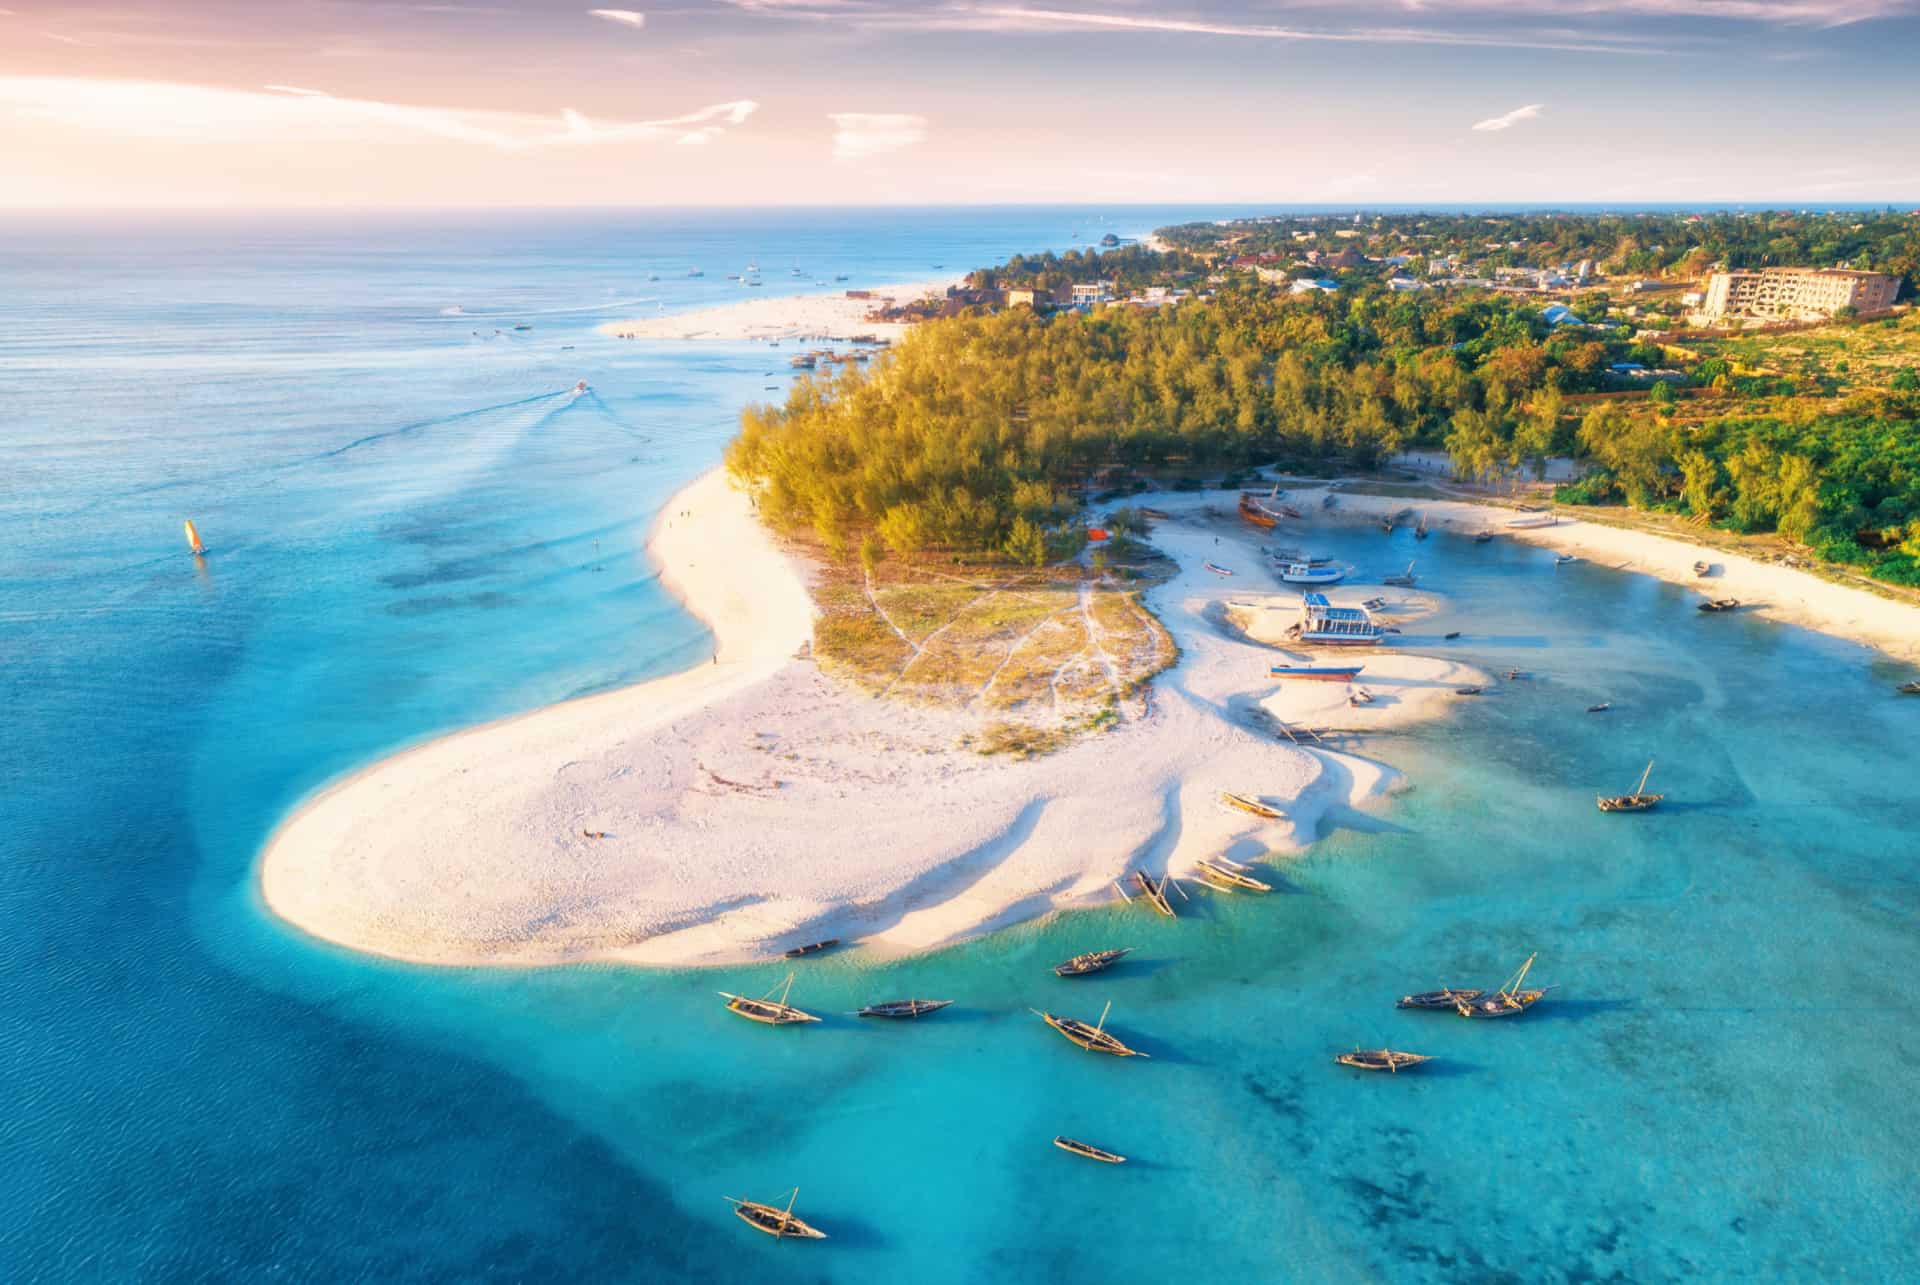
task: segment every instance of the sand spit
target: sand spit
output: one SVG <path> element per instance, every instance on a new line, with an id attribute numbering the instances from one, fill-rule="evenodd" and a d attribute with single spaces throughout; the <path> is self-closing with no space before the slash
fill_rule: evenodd
<path id="1" fill-rule="evenodd" d="M 848 298 L 845 289 L 820 294 L 762 297 L 756 293 L 740 300 L 693 311 L 606 323 L 598 330 L 617 339 L 762 341 L 849 337 L 856 334 L 896 341 L 907 332 L 907 324 L 868 322 L 866 313 L 883 303 L 897 304 L 914 301 L 931 293 L 941 293 L 959 278 L 872 287 L 862 299 Z"/>

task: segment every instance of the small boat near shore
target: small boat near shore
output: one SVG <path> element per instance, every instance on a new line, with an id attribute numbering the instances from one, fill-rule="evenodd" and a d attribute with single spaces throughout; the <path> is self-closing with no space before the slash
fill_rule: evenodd
<path id="1" fill-rule="evenodd" d="M 1291 584 L 1328 585 L 1337 583 L 1345 577 L 1345 570 L 1341 568 L 1308 562 L 1289 562 L 1280 564 L 1279 573 L 1281 581 Z"/>
<path id="2" fill-rule="evenodd" d="M 1166 894 L 1166 889 L 1171 880 L 1170 876 L 1164 877 L 1157 883 L 1143 871 L 1136 870 L 1131 877 L 1149 904 L 1157 913 L 1169 918 L 1176 918 L 1176 913 Z"/>
<path id="3" fill-rule="evenodd" d="M 1384 585 L 1396 587 L 1413 587 L 1417 581 L 1414 571 L 1414 563 L 1410 562 L 1405 572 L 1383 576 L 1381 581 Z"/>
<path id="4" fill-rule="evenodd" d="M 1265 507 L 1257 496 L 1250 492 L 1242 492 L 1239 499 L 1238 510 L 1240 516 L 1246 521 L 1258 527 L 1269 529 L 1273 528 L 1281 515 Z"/>
<path id="5" fill-rule="evenodd" d="M 1071 1154 L 1110 1164 L 1118 1164 L 1125 1163 L 1126 1157 L 1065 1136 L 1056 1136 L 1053 1140 L 1053 1145 Z"/>
<path id="6" fill-rule="evenodd" d="M 1651 810 L 1665 798 L 1664 794 L 1651 794 L 1644 791 L 1653 763 L 1651 759 L 1634 791 L 1624 796 L 1599 796 L 1596 803 L 1601 812 L 1641 812 Z"/>
<path id="7" fill-rule="evenodd" d="M 1054 966 L 1051 971 L 1058 977 L 1086 976 L 1106 969 L 1131 952 L 1134 948 L 1119 948 L 1083 953 Z"/>
<path id="8" fill-rule="evenodd" d="M 1480 686 L 1465 686 L 1455 689 L 1455 694 L 1462 696 L 1477 696 L 1484 693 L 1484 688 Z"/>
<path id="9" fill-rule="evenodd" d="M 1206 569 L 1215 574 L 1222 577 L 1230 577 L 1234 575 L 1233 571 L 1218 565 L 1210 561 L 1202 563 Z"/>
<path id="10" fill-rule="evenodd" d="M 1221 800 L 1229 806 L 1258 817 L 1270 820 L 1286 820 L 1284 813 L 1250 796 L 1222 791 Z"/>
<path id="11" fill-rule="evenodd" d="M 1088 1051 L 1102 1053 L 1118 1057 L 1145 1057 L 1150 1056 L 1130 1047 L 1113 1034 L 1104 1031 L 1104 1024 L 1111 1007 L 1111 1001 L 1103 1009 L 1102 1017 L 1097 1024 L 1089 1025 L 1078 1019 L 1058 1016 L 1037 1010 L 1029 1010 L 1042 1017 L 1045 1023 L 1071 1042 Z"/>
<path id="12" fill-rule="evenodd" d="M 1485 992 L 1477 988 L 1442 988 L 1442 989 L 1405 995 L 1396 1002 L 1396 1008 L 1408 1010 L 1456 1010 L 1459 1004 L 1476 999 Z"/>
<path id="13" fill-rule="evenodd" d="M 784 953 L 784 957 L 790 959 L 799 958 L 822 952 L 840 944 L 840 938 L 830 938 L 820 941 L 806 944 L 787 949 Z"/>
<path id="14" fill-rule="evenodd" d="M 1265 893 L 1273 890 L 1270 885 L 1245 873 L 1245 868 L 1225 858 L 1201 859 L 1197 864 L 1202 877 L 1215 887 Z"/>
<path id="15" fill-rule="evenodd" d="M 1920 680 L 1913 680 L 1899 684 L 1896 688 L 1897 692 L 1903 694 L 1920 695 Z"/>
<path id="16" fill-rule="evenodd" d="M 779 1239 L 789 1238 L 806 1239 L 826 1239 L 827 1234 L 791 1214 L 797 1196 L 796 1186 L 785 1209 L 754 1201 L 730 1197 L 724 1197 L 733 1205 L 735 1214 L 750 1225 Z"/>
<path id="17" fill-rule="evenodd" d="M 1537 956 L 1537 952 L 1528 958 L 1515 975 L 1492 992 L 1484 992 L 1470 1000 L 1464 1000 L 1456 1004 L 1456 1011 L 1463 1017 L 1474 1019 L 1496 1019 L 1521 1015 L 1541 999 L 1550 988 L 1524 989 L 1523 984 Z"/>
<path id="18" fill-rule="evenodd" d="M 1554 565 L 1559 566 L 1567 565 L 1579 561 L 1575 555 L 1563 553 L 1555 556 Z"/>
<path id="19" fill-rule="evenodd" d="M 857 1011 L 856 1016 L 864 1018 L 915 1019 L 925 1014 L 935 1012 L 951 1005 L 953 1000 L 915 999 L 882 1002 L 865 1006 Z"/>
<path id="20" fill-rule="evenodd" d="M 1473 542 L 1479 544 L 1490 542 L 1494 539 L 1494 532 L 1487 530 L 1482 530 L 1475 533 L 1473 537 Z"/>
<path id="21" fill-rule="evenodd" d="M 821 1021 L 818 1017 L 788 1005 L 786 1001 L 795 975 L 789 972 L 779 1001 L 774 1001 L 768 998 L 772 993 L 771 989 L 760 998 L 743 997 L 726 992 L 718 992 L 727 1000 L 726 1009 L 749 1020 L 771 1025 L 796 1024 Z"/>
<path id="22" fill-rule="evenodd" d="M 1349 683 L 1364 669 L 1364 665 L 1357 664 L 1347 665 L 1270 665 L 1269 675 L 1274 679 L 1339 682 Z"/>
<path id="23" fill-rule="evenodd" d="M 1698 610 L 1707 613 L 1716 613 L 1732 611 L 1740 606 L 1740 600 L 1735 598 L 1721 598 L 1704 601 L 1698 604 Z"/>
<path id="24" fill-rule="evenodd" d="M 1338 1064 L 1359 1069 L 1397 1073 L 1398 1069 L 1409 1068 L 1433 1060 L 1431 1056 L 1387 1049 L 1362 1050 L 1358 1049 L 1348 1053 L 1337 1054 L 1334 1059 Z"/>
<path id="25" fill-rule="evenodd" d="M 1710 573 L 1711 569 L 1710 564 L 1704 561 L 1697 561 L 1692 564 L 1693 573 L 1697 576 L 1704 577 Z"/>
<path id="26" fill-rule="evenodd" d="M 1343 646 L 1364 646 L 1378 644 L 1384 631 L 1373 618 L 1369 607 L 1333 606 L 1325 594 L 1310 591 L 1302 594 L 1301 617 L 1289 630 L 1289 635 L 1300 641 L 1317 644 Z"/>

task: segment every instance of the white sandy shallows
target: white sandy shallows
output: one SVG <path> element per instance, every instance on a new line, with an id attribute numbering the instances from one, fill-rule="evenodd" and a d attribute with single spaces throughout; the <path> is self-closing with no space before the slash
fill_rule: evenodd
<path id="1" fill-rule="evenodd" d="M 599 958 L 659 964 L 736 962 L 833 935 L 893 950 L 928 949 L 1066 905 L 1113 898 L 1111 882 L 1136 866 L 1182 874 L 1222 851 L 1244 861 L 1310 843 L 1326 815 L 1387 788 L 1395 774 L 1360 757 L 1282 744 L 1255 705 L 1274 691 L 1265 669 L 1282 655 L 1223 624 L 1226 598 L 1272 587 L 1250 534 L 1231 524 L 1176 518 L 1155 534 L 1184 570 L 1149 596 L 1183 650 L 1182 663 L 1156 681 L 1150 710 L 1048 757 L 1022 762 L 958 747 L 979 718 L 883 701 L 841 686 L 793 655 L 808 636 L 812 612 L 800 576 L 753 519 L 746 500 L 714 472 L 671 501 L 651 549 L 691 608 L 715 628 L 719 663 L 449 736 L 395 756 L 318 793 L 281 826 L 261 861 L 262 894 L 274 911 L 315 935 L 362 950 L 425 963 L 526 965 Z M 1256 795 L 1288 812 L 1288 822 L 1264 822 L 1219 804 L 1223 789 Z M 1223 580 L 1202 569 L 1205 556 L 1239 563 L 1244 579 Z"/>
<path id="2" fill-rule="evenodd" d="M 600 332 L 621 339 L 724 340 L 788 340 L 832 337 L 844 339 L 859 333 L 897 342 L 907 331 L 908 324 L 866 321 L 868 312 L 884 304 L 910 303 L 932 293 L 942 294 L 961 277 L 873 287 L 864 299 L 848 298 L 845 289 L 815 295 L 767 296 L 753 290 L 741 299 L 697 310 L 607 323 L 599 327 Z"/>

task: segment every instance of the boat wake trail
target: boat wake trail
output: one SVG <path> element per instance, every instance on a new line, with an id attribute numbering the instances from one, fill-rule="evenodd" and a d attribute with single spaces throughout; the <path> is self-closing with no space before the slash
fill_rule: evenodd
<path id="1" fill-rule="evenodd" d="M 431 428 L 473 419 L 501 411 L 532 405 L 552 399 L 569 397 L 570 390 L 561 390 L 421 421 L 366 435 L 337 447 L 274 467 L 280 470 L 339 457 L 353 451 L 382 441 L 415 433 Z M 539 421 L 544 423 L 551 415 Z"/>

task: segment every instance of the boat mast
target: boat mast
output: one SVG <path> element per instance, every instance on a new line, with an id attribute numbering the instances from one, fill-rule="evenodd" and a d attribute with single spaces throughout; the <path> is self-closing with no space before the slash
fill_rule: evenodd
<path id="1" fill-rule="evenodd" d="M 783 1008 L 787 1007 L 787 999 L 795 973 L 790 972 L 783 989 L 780 1005 Z"/>
<path id="2" fill-rule="evenodd" d="M 1096 1028 L 1096 1035 L 1102 1032 L 1104 1026 L 1104 1022 L 1110 1010 L 1111 1004 L 1110 999 L 1103 1009 L 1102 1016 Z"/>
<path id="3" fill-rule="evenodd" d="M 776 1239 L 783 1238 L 785 1233 L 791 1221 L 791 1211 L 797 1199 L 797 1185 L 791 1194 L 789 1204 L 783 1215 L 780 1227 L 776 1234 Z"/>
<path id="4" fill-rule="evenodd" d="M 1650 774 L 1654 761 L 1650 759 L 1649 763 L 1638 786 L 1634 792 L 1635 796 L 1639 796 L 1644 792 L 1644 788 Z"/>

